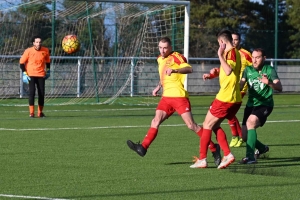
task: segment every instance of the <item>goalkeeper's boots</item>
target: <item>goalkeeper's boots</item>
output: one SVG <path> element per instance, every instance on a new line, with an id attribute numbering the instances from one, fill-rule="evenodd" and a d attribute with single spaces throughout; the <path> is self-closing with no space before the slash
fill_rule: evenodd
<path id="1" fill-rule="evenodd" d="M 264 154 L 267 153 L 269 151 L 269 147 L 266 145 L 263 150 L 258 150 L 258 148 L 255 152 L 255 158 L 257 159 L 261 157 L 263 153 Z"/>
<path id="2" fill-rule="evenodd" d="M 138 154 L 143 157 L 146 155 L 147 151 L 147 149 L 142 146 L 138 141 L 138 143 L 134 143 L 130 140 L 127 140 L 127 144 L 129 148 L 136 152 Z"/>
<path id="3" fill-rule="evenodd" d="M 248 157 L 246 157 L 242 159 L 239 163 L 240 164 L 256 164 L 257 162 L 255 158 L 252 159 Z"/>
<path id="4" fill-rule="evenodd" d="M 32 118 L 36 117 L 35 116 L 34 113 L 30 113 L 29 117 Z"/>
<path id="5" fill-rule="evenodd" d="M 46 117 L 44 113 L 42 112 L 38 114 L 38 117 L 41 118 L 45 118 Z"/>
<path id="6" fill-rule="evenodd" d="M 212 154 L 214 158 L 214 162 L 216 166 L 220 166 L 219 165 L 221 162 L 222 157 L 221 156 L 220 152 L 220 148 L 219 144 L 215 144 L 216 150 L 215 152 L 212 152 Z"/>
<path id="7" fill-rule="evenodd" d="M 234 147 L 238 147 L 242 146 L 242 145 L 244 142 L 242 138 L 240 138 L 237 143 Z"/>
<path id="8" fill-rule="evenodd" d="M 239 139 L 239 137 L 232 137 L 232 139 L 229 145 L 229 147 L 233 147 L 238 143 Z"/>
<path id="9" fill-rule="evenodd" d="M 196 157 L 195 156 L 193 162 L 196 162 L 194 164 L 189 167 L 192 168 L 207 168 L 208 166 L 206 159 L 207 158 L 201 159 L 201 160 Z"/>

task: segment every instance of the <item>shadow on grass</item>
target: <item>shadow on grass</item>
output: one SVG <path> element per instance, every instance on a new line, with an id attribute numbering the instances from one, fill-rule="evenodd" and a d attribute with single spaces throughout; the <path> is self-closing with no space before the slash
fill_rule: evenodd
<path id="1" fill-rule="evenodd" d="M 286 147 L 295 146 L 300 146 L 300 144 L 275 144 L 271 145 L 268 145 L 269 147 L 274 146 L 275 147 L 276 146 L 284 147 L 288 146 Z"/>
<path id="2" fill-rule="evenodd" d="M 220 190 L 220 186 L 214 186 L 216 187 L 207 188 L 205 187 L 201 188 L 201 187 L 194 189 L 171 190 L 166 190 L 148 191 L 142 190 L 144 191 L 136 192 L 131 192 L 129 191 L 125 193 L 121 193 L 103 194 L 86 195 L 78 196 L 73 196 L 63 197 L 66 198 L 79 199 L 88 198 L 93 199 L 108 198 L 113 197 L 120 198 L 124 198 L 128 199 L 128 197 L 132 197 L 130 198 L 141 196 L 146 196 L 148 200 L 153 194 L 153 199 L 157 198 L 157 195 L 164 194 L 162 195 L 168 194 L 172 194 L 172 195 L 176 194 L 191 193 L 196 193 L 194 192 L 201 194 L 202 191 L 206 192 L 209 191 L 215 192 L 219 190 Z M 260 189 L 270 185 L 268 184 L 257 184 L 255 185 L 249 185 L 248 188 L 256 188 Z M 291 186 L 300 185 L 300 183 L 292 183 L 288 184 L 284 183 L 282 184 L 276 184 L 277 187 L 283 186 L 284 187 L 291 185 Z M 226 189 L 230 189 L 235 190 L 237 186 L 227 186 Z"/>
<path id="3" fill-rule="evenodd" d="M 295 166 L 299 166 L 300 164 L 300 157 L 277 158 L 270 158 L 267 156 L 262 159 L 258 159 L 258 163 L 256 164 L 238 164 L 230 165 L 230 169 L 229 167 L 230 172 L 256 175 L 273 176 L 293 176 L 296 174 L 290 174 L 281 167 Z"/>
<path id="4" fill-rule="evenodd" d="M 183 165 L 189 164 L 193 164 L 193 162 L 170 162 L 172 163 L 167 163 L 164 165 L 180 165 L 185 164 Z"/>

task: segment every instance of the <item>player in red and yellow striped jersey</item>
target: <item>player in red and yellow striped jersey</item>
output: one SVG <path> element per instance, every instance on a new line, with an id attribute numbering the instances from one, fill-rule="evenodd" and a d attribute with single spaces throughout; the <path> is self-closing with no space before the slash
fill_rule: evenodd
<path id="1" fill-rule="evenodd" d="M 232 33 L 233 42 L 233 46 L 238 49 L 241 56 L 241 67 L 240 80 L 242 77 L 242 75 L 245 68 L 252 65 L 252 56 L 250 52 L 242 48 L 241 47 L 240 42 L 241 44 L 241 38 L 239 33 L 235 32 Z M 229 146 L 232 147 L 240 147 L 243 143 L 244 142 L 242 138 L 242 132 L 240 124 L 237 118 L 238 117 L 236 117 L 231 120 L 228 120 L 228 123 L 231 129 L 232 134 L 232 138 L 230 143 Z M 244 97 L 247 92 L 248 88 L 248 87 L 246 83 L 241 91 L 241 94 L 242 98 Z"/>
<path id="2" fill-rule="evenodd" d="M 127 141 L 128 146 L 137 153 L 141 156 L 145 156 L 147 150 L 152 142 L 153 142 L 157 135 L 160 124 L 170 117 L 176 111 L 182 118 L 185 123 L 189 129 L 195 132 L 200 138 L 202 132 L 199 130 L 203 129 L 194 121 L 191 111 L 191 107 L 189 99 L 189 95 L 184 86 L 184 82 L 188 73 L 192 73 L 192 67 L 188 64 L 186 59 L 184 56 L 177 52 L 172 51 L 171 40 L 167 37 L 165 37 L 160 40 L 158 47 L 159 47 L 160 54 L 157 59 L 158 64 L 158 68 L 160 79 L 158 86 L 152 91 L 152 95 L 156 96 L 161 88 L 163 88 L 162 97 L 157 106 L 155 115 L 151 123 L 151 126 L 148 131 L 144 139 L 141 144 L 137 143 L 134 143 L 130 140 Z M 218 146 L 211 141 L 209 141 L 210 148 L 213 153 L 216 166 L 220 163 L 221 159 L 220 152 Z"/>
<path id="3" fill-rule="evenodd" d="M 246 67 L 252 65 L 252 56 L 250 52 L 240 47 L 240 34 L 236 32 L 233 33 L 232 34 L 233 42 L 233 46 L 238 49 L 241 57 L 241 68 L 240 79 L 242 76 L 243 72 Z M 232 118 L 234 119 L 228 120 L 228 123 L 231 129 L 232 137 L 231 141 L 229 145 L 231 147 L 240 147 L 244 142 L 242 138 L 242 133 L 241 126 L 237 117 Z M 207 78 L 211 79 L 219 76 L 219 68 L 213 68 L 210 72 L 210 74 L 206 74 Z M 244 97 L 247 92 L 248 88 L 247 84 L 245 84 L 241 92 L 242 99 Z"/>
<path id="4" fill-rule="evenodd" d="M 32 40 L 32 47 L 26 49 L 20 59 L 20 67 L 23 73 L 23 82 L 29 84 L 29 109 L 30 117 L 35 117 L 34 110 L 34 106 L 35 92 L 36 86 L 38 93 L 38 117 L 45 117 L 43 112 L 45 92 L 45 81 L 50 75 L 50 56 L 48 48 L 42 46 L 42 40 L 40 36 L 34 36 Z"/>
<path id="5" fill-rule="evenodd" d="M 193 166 L 205 166 L 207 162 L 207 151 L 213 130 L 216 133 L 217 139 L 220 146 L 224 153 L 224 156 L 218 168 L 219 169 L 225 168 L 231 164 L 235 159 L 231 152 L 227 141 L 226 134 L 220 126 L 221 122 L 225 119 L 230 120 L 234 118 L 241 105 L 241 101 L 242 101 L 239 84 L 241 65 L 240 55 L 237 49 L 233 46 L 232 41 L 232 36 L 230 31 L 226 30 L 222 30 L 217 36 L 218 42 L 219 44 L 218 55 L 221 65 L 219 71 L 219 77 L 220 89 L 215 99 L 212 103 L 208 111 L 203 124 L 203 130 L 202 137 L 200 141 L 200 158 L 195 162 Z M 210 78 L 210 74 L 204 74 L 203 77 L 204 80 Z"/>

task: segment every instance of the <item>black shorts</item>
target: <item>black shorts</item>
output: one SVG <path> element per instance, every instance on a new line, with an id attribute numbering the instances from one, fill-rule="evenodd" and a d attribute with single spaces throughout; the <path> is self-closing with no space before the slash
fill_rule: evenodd
<path id="1" fill-rule="evenodd" d="M 273 109 L 273 107 L 265 106 L 248 107 L 246 106 L 244 110 L 244 115 L 242 125 L 246 125 L 247 120 L 248 118 L 251 114 L 257 116 L 260 122 L 260 126 L 262 127 L 265 123 L 267 119 L 267 118 L 271 113 Z"/>

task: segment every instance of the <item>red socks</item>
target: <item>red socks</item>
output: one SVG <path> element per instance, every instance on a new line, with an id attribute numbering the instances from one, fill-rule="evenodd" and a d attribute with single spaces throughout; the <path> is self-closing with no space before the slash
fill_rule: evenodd
<path id="1" fill-rule="evenodd" d="M 200 143 L 200 158 L 199 158 L 200 160 L 206 158 L 207 156 L 207 150 L 211 141 L 212 130 L 207 129 L 203 129 L 202 138 L 201 136 Z"/>
<path id="2" fill-rule="evenodd" d="M 157 135 L 158 131 L 158 129 L 154 128 L 151 127 L 148 131 L 142 143 L 142 146 L 146 149 L 148 149 L 151 143 L 153 142 Z"/>
<path id="3" fill-rule="evenodd" d="M 221 149 L 223 150 L 224 154 L 224 156 L 227 156 L 230 152 L 229 146 L 227 140 L 226 135 L 222 128 L 220 127 L 215 130 L 215 131 L 217 139 Z"/>
<path id="4" fill-rule="evenodd" d="M 210 142 L 208 148 L 209 148 L 211 152 L 215 152 L 216 150 L 215 144 L 210 140 Z M 201 128 L 197 133 L 197 134 L 200 138 L 199 144 L 201 141 L 201 137 L 203 133 L 203 128 Z"/>
<path id="5" fill-rule="evenodd" d="M 228 123 L 231 129 L 232 135 L 233 136 L 240 136 L 238 137 L 242 138 L 242 134 L 241 127 L 238 120 L 236 116 L 232 119 L 227 121 L 229 122 Z"/>

